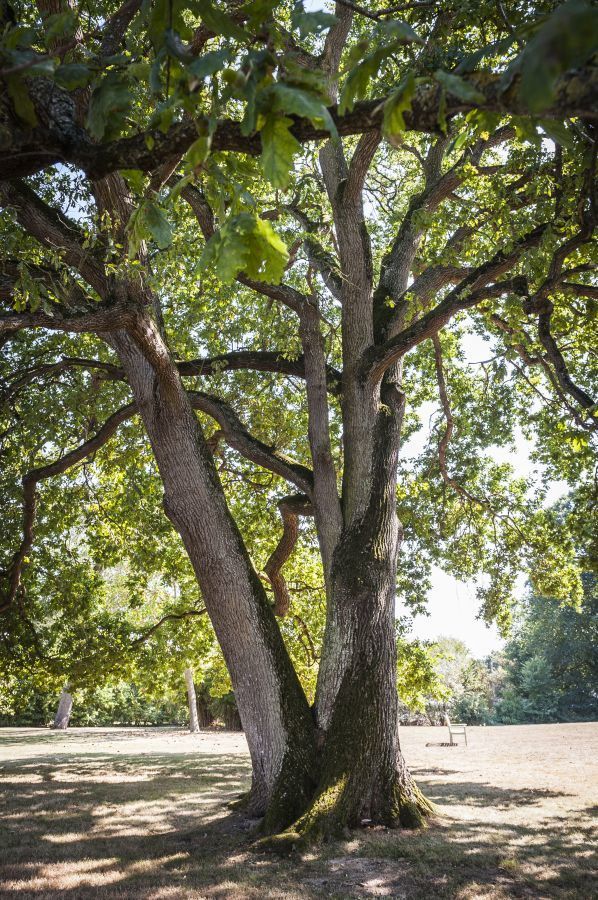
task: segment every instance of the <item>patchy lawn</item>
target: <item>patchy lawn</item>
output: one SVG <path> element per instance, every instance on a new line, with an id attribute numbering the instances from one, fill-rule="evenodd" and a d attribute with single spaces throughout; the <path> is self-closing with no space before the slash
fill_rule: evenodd
<path id="1" fill-rule="evenodd" d="M 592 823 L 597 801 L 598 724 L 469 728 L 469 746 L 441 747 L 446 728 L 402 728 L 404 754 L 427 795 L 436 802 L 443 816 L 426 832 L 412 833 L 372 829 L 355 833 L 345 841 L 288 859 L 256 854 L 248 849 L 248 823 L 226 808 L 226 802 L 248 786 L 250 769 L 243 735 L 203 731 L 199 736 L 172 729 L 73 729 L 64 734 L 38 729 L 0 729 L 0 898 L 53 898 L 169 900 L 173 898 L 261 898 L 352 898 L 387 897 L 420 900 L 443 898 L 503 900 L 510 897 L 587 899 L 598 895 Z"/>

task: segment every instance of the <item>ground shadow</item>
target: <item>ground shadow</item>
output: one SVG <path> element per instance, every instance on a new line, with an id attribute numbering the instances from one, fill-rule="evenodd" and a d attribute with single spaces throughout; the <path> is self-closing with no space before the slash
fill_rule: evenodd
<path id="1" fill-rule="evenodd" d="M 479 817 L 464 821 L 443 817 L 425 832 L 393 832 L 377 828 L 353 833 L 347 842 L 326 845 L 305 856 L 283 859 L 251 850 L 253 822 L 229 810 L 226 804 L 249 786 L 250 768 L 247 754 L 198 752 L 122 754 L 105 752 L 54 753 L 5 762 L 0 773 L 0 895 L 15 900 L 45 900 L 58 897 L 104 900 L 208 897 L 225 900 L 277 898 L 353 898 L 379 896 L 424 900 L 429 898 L 524 897 L 585 898 L 591 896 L 590 822 L 582 815 L 576 820 L 549 815 L 531 823 L 509 823 L 509 814 L 517 808 L 535 810 L 542 800 L 570 796 L 564 792 L 530 788 L 522 791 L 461 779 L 445 784 L 419 777 L 457 777 L 457 772 L 440 768 L 416 769 L 420 786 L 444 811 L 453 805 L 504 810 L 501 820 L 481 828 Z"/>

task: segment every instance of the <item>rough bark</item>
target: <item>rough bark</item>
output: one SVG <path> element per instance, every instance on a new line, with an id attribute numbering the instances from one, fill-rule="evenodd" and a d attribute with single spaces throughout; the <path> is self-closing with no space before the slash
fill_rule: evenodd
<path id="1" fill-rule="evenodd" d="M 52 728 L 57 729 L 66 730 L 69 724 L 73 701 L 72 696 L 65 687 L 61 693 L 57 710 L 53 723 Z"/>
<path id="2" fill-rule="evenodd" d="M 121 331 L 108 339 L 120 358 L 152 446 L 164 487 L 164 509 L 183 541 L 199 582 L 204 600 L 227 664 L 252 759 L 253 773 L 251 811 L 262 814 L 267 807 L 278 810 L 271 818 L 271 828 L 284 827 L 298 814 L 313 787 L 315 753 L 314 730 L 307 701 L 289 659 L 265 591 L 251 563 L 239 533 L 227 507 L 210 452 L 170 355 L 158 330 L 150 318 L 139 317 L 133 336 Z M 297 789 L 281 803 L 280 792 L 291 770 Z"/>
<path id="3" fill-rule="evenodd" d="M 200 729 L 198 717 L 197 702 L 193 676 L 193 672 L 191 668 L 186 668 L 184 674 L 186 686 L 189 710 L 189 729 L 191 733 L 197 733 Z"/>
<path id="4" fill-rule="evenodd" d="M 392 826 L 420 824 L 433 809 L 417 788 L 401 754 L 398 732 L 398 698 L 396 685 L 395 596 L 396 565 L 401 532 L 396 512 L 396 470 L 404 405 L 404 398 L 393 380 L 383 383 L 373 440 L 372 477 L 369 501 L 363 516 L 345 529 L 335 553 L 332 572 L 332 596 L 341 644 L 334 657 L 337 668 L 326 673 L 330 684 L 337 686 L 325 733 L 318 790 L 309 808 L 297 824 L 297 832 L 304 837 L 319 837 L 336 834 L 344 828 L 368 820 Z"/>

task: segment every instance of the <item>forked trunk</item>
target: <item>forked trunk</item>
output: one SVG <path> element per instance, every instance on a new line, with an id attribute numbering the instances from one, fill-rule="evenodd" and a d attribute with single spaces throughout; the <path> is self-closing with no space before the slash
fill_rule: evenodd
<path id="1" fill-rule="evenodd" d="M 344 539 L 335 556 L 333 575 L 334 600 L 344 637 L 342 654 L 337 659 L 342 660 L 343 670 L 324 741 L 320 780 L 316 797 L 296 827 L 301 834 L 316 837 L 338 834 L 344 827 L 372 821 L 390 826 L 413 826 L 421 823 L 432 807 L 419 791 L 408 770 L 400 749 L 398 727 L 398 700 L 396 680 L 395 597 L 395 570 L 396 525 L 386 537 L 363 534 L 363 524 Z"/>
<path id="2" fill-rule="evenodd" d="M 346 827 L 369 821 L 391 826 L 420 824 L 433 808 L 414 784 L 399 746 L 395 621 L 395 587 L 400 528 L 396 513 L 396 473 L 404 399 L 396 384 L 387 381 L 384 385 L 373 435 L 373 448 L 369 497 L 363 514 L 346 527 L 335 550 L 332 564 L 329 620 L 334 619 L 334 634 L 328 633 L 327 660 L 319 674 L 317 720 L 322 748 L 318 788 L 307 810 L 292 829 L 304 839 L 337 835 Z"/>
<path id="3" fill-rule="evenodd" d="M 72 696 L 65 687 L 62 692 L 60 697 L 57 711 L 53 723 L 52 728 L 66 730 L 69 724 L 73 702 Z"/>
<path id="4" fill-rule="evenodd" d="M 189 731 L 192 733 L 197 733 L 200 729 L 198 717 L 196 693 L 193 678 L 193 673 L 190 668 L 186 668 L 184 674 L 186 686 L 189 710 Z"/>

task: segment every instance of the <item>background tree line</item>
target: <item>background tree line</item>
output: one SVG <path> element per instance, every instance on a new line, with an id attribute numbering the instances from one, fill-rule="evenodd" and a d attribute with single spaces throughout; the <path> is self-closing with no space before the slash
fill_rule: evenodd
<path id="1" fill-rule="evenodd" d="M 459 637 L 442 637 L 433 642 L 410 639 L 406 625 L 398 628 L 398 685 L 402 725 L 442 724 L 444 715 L 474 725 L 585 721 L 598 719 L 598 661 L 595 650 L 598 639 L 598 595 L 595 576 L 584 577 L 584 597 L 578 608 L 529 593 L 516 606 L 512 631 L 504 649 L 478 660 Z M 74 689 L 75 701 L 70 723 L 75 726 L 142 725 L 187 725 L 190 716 L 179 662 L 156 678 L 156 673 L 144 668 L 143 661 L 123 672 L 118 668 L 93 685 L 85 678 L 82 686 Z M 5 681 L 0 688 L 0 726 L 40 726 L 49 724 L 55 716 L 59 679 L 30 677 Z M 217 726 L 238 730 L 241 726 L 234 697 L 221 655 L 214 641 L 204 659 L 195 660 L 197 705 L 200 727 Z M 310 678 L 304 669 L 305 687 L 310 690 Z"/>

